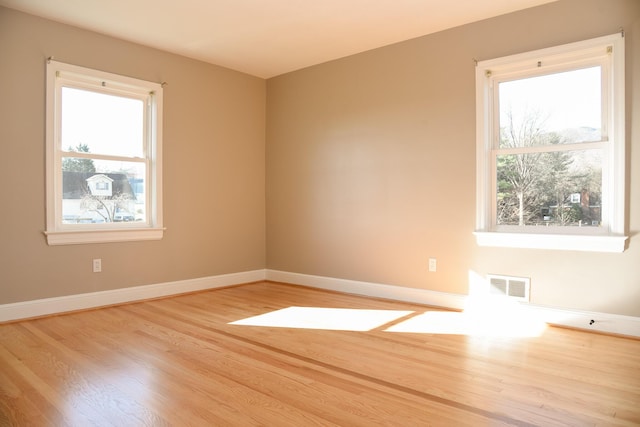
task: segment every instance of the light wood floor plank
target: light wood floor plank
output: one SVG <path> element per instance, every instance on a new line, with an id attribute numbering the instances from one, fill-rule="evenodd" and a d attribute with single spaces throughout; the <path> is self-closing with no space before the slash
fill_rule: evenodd
<path id="1" fill-rule="evenodd" d="M 74 426 L 97 425 L 140 426 L 249 426 L 258 425 L 281 426 L 455 426 L 640 426 L 640 341 L 549 327 L 536 337 L 388 332 L 388 327 L 427 313 L 446 312 L 428 307 L 267 282 L 246 285 L 121 306 L 0 325 L 0 426 Z M 317 329 L 231 324 L 235 322 L 292 307 L 355 309 L 410 312 L 367 331 Z"/>

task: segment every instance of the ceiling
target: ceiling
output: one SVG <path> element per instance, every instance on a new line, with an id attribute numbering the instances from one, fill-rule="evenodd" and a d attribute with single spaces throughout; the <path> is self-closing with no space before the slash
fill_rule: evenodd
<path id="1" fill-rule="evenodd" d="M 547 3 L 556 0 L 178 0 L 0 0 L 0 5 L 64 23 L 233 69 L 263 78 L 267 78 L 331 60 L 472 22 Z"/>

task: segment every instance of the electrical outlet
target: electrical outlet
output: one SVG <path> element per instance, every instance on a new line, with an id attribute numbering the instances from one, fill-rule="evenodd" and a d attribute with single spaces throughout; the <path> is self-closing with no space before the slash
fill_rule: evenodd
<path id="1" fill-rule="evenodd" d="M 93 264 L 92 262 L 93 268 L 93 272 L 96 273 L 101 272 L 102 268 L 101 261 L 101 259 L 93 259 Z"/>
<path id="2" fill-rule="evenodd" d="M 436 272 L 437 270 L 437 260 L 434 258 L 430 258 L 429 261 L 429 272 Z"/>

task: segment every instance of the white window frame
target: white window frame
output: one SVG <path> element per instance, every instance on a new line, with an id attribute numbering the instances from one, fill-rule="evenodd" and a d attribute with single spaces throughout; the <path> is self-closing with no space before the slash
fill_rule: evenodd
<path id="1" fill-rule="evenodd" d="M 164 230 L 162 223 L 162 109 L 163 89 L 161 84 L 64 63 L 48 59 L 46 74 L 46 227 L 45 233 L 48 245 L 57 245 L 155 240 L 162 239 Z M 121 222 L 98 224 L 64 224 L 62 220 L 62 166 L 63 148 L 61 142 L 61 87 L 70 87 L 110 94 L 142 99 L 145 103 L 144 161 L 146 165 L 145 189 L 146 203 L 146 221 Z M 91 154 L 93 159 L 101 156 Z"/>
<path id="2" fill-rule="evenodd" d="M 476 70 L 476 128 L 477 150 L 476 227 L 475 235 L 478 246 L 486 246 L 608 252 L 624 252 L 626 243 L 625 224 L 625 108 L 624 38 L 622 33 L 584 41 L 478 62 Z M 523 78 L 601 63 L 603 65 L 603 141 L 599 143 L 605 153 L 603 165 L 602 227 L 564 227 L 496 226 L 495 198 L 497 182 L 495 160 L 499 135 L 497 123 L 498 107 L 496 86 L 499 82 L 511 79 Z"/>

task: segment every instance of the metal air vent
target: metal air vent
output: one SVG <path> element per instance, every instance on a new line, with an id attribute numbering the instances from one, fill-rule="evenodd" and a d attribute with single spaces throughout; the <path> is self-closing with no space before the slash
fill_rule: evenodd
<path id="1" fill-rule="evenodd" d="M 529 301 L 530 293 L 530 279 L 521 277 L 498 275 L 488 275 L 489 293 L 491 295 L 508 297 L 524 301 Z"/>

